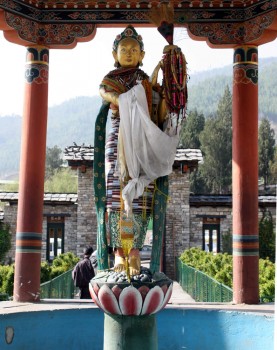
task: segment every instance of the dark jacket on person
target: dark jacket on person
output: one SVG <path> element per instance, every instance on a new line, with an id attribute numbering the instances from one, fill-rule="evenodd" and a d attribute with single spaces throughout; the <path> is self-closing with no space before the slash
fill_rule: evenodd
<path id="1" fill-rule="evenodd" d="M 80 299 L 90 299 L 91 297 L 89 291 L 89 283 L 91 279 L 95 276 L 94 268 L 93 267 L 90 259 L 89 256 L 85 255 L 84 259 L 78 262 L 72 272 L 72 277 L 74 281 L 74 285 L 80 289 Z"/>

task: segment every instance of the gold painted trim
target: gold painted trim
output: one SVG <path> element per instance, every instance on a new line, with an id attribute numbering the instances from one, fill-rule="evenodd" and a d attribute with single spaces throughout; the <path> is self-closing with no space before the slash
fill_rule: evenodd
<path id="1" fill-rule="evenodd" d="M 49 66 L 49 63 L 45 61 L 41 61 L 37 60 L 38 61 L 26 61 L 26 64 L 43 64 Z"/>
<path id="2" fill-rule="evenodd" d="M 243 61 L 234 63 L 233 62 L 233 66 L 243 64 L 247 64 L 258 65 L 258 62 L 252 61 Z"/>

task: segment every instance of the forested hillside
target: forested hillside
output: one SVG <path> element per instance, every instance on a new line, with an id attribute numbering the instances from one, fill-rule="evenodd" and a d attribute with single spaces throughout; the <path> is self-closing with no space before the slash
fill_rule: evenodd
<path id="1" fill-rule="evenodd" d="M 79 97 L 66 101 L 59 105 L 49 108 L 47 134 L 47 146 L 52 147 L 56 145 L 63 149 L 67 146 L 72 145 L 74 141 L 78 144 L 86 143 L 87 144 L 93 144 L 94 134 L 94 127 L 95 119 L 98 113 L 101 103 L 100 97 L 95 96 L 93 97 Z M 19 167 L 20 153 L 21 131 L 22 118 L 18 116 L 9 116 L 5 117 L 0 117 L 0 179 L 12 179 L 17 176 Z"/>
<path id="2" fill-rule="evenodd" d="M 21 124 L 22 120 L 19 116 L 8 116 L 6 117 L 0 117 L 0 179 L 8 175 L 17 174 L 20 155 Z"/>
<path id="3" fill-rule="evenodd" d="M 95 120 L 101 105 L 101 98 L 97 96 L 92 97 L 79 97 L 70 100 L 62 104 L 49 109 L 47 140 L 47 145 L 50 147 L 57 145 L 62 148 L 71 145 L 75 142 L 78 144 L 93 144 L 94 136 L 94 128 Z"/>
<path id="4" fill-rule="evenodd" d="M 188 109 L 192 110 L 196 108 L 199 112 L 203 113 L 206 117 L 216 111 L 217 105 L 219 100 L 222 96 L 227 83 L 229 87 L 232 92 L 232 66 L 226 66 L 226 67 L 196 74 L 191 76 L 188 85 L 189 96 Z M 276 88 L 277 78 L 277 58 L 269 58 L 265 59 L 262 59 L 259 64 L 259 117 L 265 116 L 269 118 L 273 123 L 277 123 L 277 92 Z"/>
<path id="5" fill-rule="evenodd" d="M 67 146 L 72 145 L 74 141 L 78 144 L 93 144 L 94 130 L 94 125 L 95 119 L 101 104 L 101 99 L 98 95 L 93 97 L 79 97 L 66 101 L 59 105 L 49 108 L 48 119 L 47 146 L 52 147 L 56 145 L 63 149 Z M 195 74 L 191 74 L 188 84 L 189 97 L 188 110 L 192 110 L 196 109 L 207 117 L 215 112 L 218 104 L 219 99 L 223 96 L 224 90 L 227 84 L 232 92 L 232 65 Z M 21 124 L 22 120 L 20 116 L 6 116 L 0 118 L 0 179 L 7 178 L 18 173 L 19 166 L 20 150 Z M 260 59 L 259 70 L 259 111 L 260 117 L 267 116 L 272 122 L 277 124 L 277 58 Z"/>

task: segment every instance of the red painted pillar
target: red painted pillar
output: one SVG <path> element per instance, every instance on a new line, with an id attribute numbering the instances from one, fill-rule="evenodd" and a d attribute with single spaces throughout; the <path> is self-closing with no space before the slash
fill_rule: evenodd
<path id="1" fill-rule="evenodd" d="M 234 302 L 238 303 L 255 304 L 259 302 L 259 254 L 258 231 L 258 49 L 254 46 L 243 46 L 235 49 L 234 54 L 233 83 L 233 280 Z"/>
<path id="2" fill-rule="evenodd" d="M 25 72 L 25 94 L 22 129 L 21 153 L 19 187 L 16 241 L 15 271 L 14 284 L 14 300 L 22 302 L 34 302 L 39 301 L 40 279 L 41 249 L 43 210 L 44 184 L 46 144 L 47 122 L 48 96 L 48 72 L 49 52 L 48 48 L 36 46 L 27 48 Z"/>

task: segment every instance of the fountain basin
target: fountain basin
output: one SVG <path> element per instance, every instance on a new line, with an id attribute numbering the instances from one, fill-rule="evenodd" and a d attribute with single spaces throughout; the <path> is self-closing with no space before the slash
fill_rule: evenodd
<path id="1" fill-rule="evenodd" d="M 272 350 L 274 335 L 274 304 L 266 305 L 239 305 L 208 303 L 198 303 L 178 305 L 169 302 L 165 308 L 156 315 L 158 340 L 158 350 L 192 349 L 212 350 L 243 350 L 247 349 L 256 350 Z M 82 348 L 92 350 L 103 350 L 104 334 L 104 313 L 89 300 L 43 300 L 39 303 L 21 303 L 9 301 L 0 303 L 0 350 L 23 349 L 45 349 L 74 350 Z"/>

